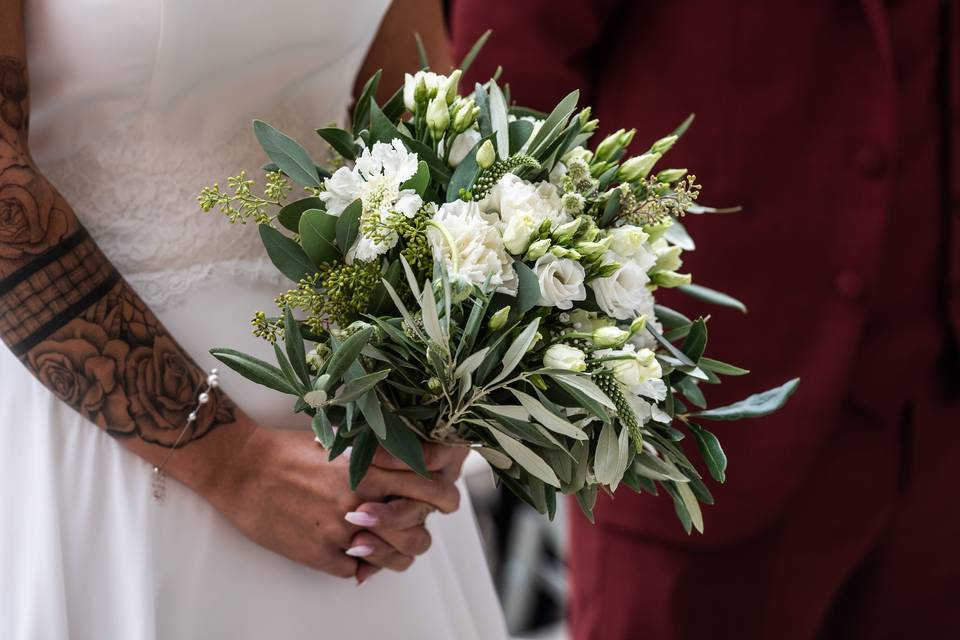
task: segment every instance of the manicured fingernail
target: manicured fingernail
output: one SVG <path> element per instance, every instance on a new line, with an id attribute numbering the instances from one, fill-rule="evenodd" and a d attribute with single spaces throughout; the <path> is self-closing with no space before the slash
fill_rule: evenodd
<path id="1" fill-rule="evenodd" d="M 367 545 L 356 545 L 346 550 L 346 555 L 354 557 L 366 557 L 372 555 L 374 551 L 374 547 Z"/>
<path id="2" fill-rule="evenodd" d="M 345 514 L 344 518 L 347 522 L 360 527 L 371 527 L 379 525 L 379 518 L 369 513 L 353 511 L 355 512 L 349 512 Z"/>

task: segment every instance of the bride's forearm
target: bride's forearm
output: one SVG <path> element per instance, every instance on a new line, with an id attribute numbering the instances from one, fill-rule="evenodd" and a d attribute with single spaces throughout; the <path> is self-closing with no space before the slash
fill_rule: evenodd
<path id="1" fill-rule="evenodd" d="M 37 170 L 27 151 L 27 72 L 22 58 L 0 55 L 0 229 L 0 339 L 51 392 L 96 425 L 114 435 L 139 441 L 132 448 L 152 461 L 174 444 L 195 406 L 206 375 L 172 337 L 111 264 L 79 222 L 71 207 Z M 221 426 L 237 422 L 234 404 L 217 388 L 182 437 L 181 444 L 200 440 Z"/>

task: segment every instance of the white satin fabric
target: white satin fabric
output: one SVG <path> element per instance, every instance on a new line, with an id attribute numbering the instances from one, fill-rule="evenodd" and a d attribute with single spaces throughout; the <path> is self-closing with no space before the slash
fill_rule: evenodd
<path id="1" fill-rule="evenodd" d="M 215 0 L 27 0 L 27 31 L 32 92 L 31 146 L 38 163 L 69 200 L 95 239 L 176 337 L 204 367 L 216 366 L 206 351 L 212 346 L 230 346 L 269 357 L 264 345 L 249 335 L 248 320 L 255 309 L 267 309 L 281 285 L 264 259 L 254 228 L 230 228 L 223 219 L 198 212 L 195 200 L 199 188 L 245 168 L 253 177 L 264 160 L 248 127 L 252 117 L 263 118 L 306 142 L 316 137 L 311 130 L 341 118 L 357 71 L 388 0 L 273 0 L 266 2 Z M 0 638 L 11 640 L 74 638 L 79 640 L 325 638 L 497 639 L 505 632 L 468 502 L 455 515 L 431 518 L 434 546 L 404 574 L 381 572 L 362 588 L 295 564 L 250 542 L 198 496 L 170 479 L 163 504 L 152 501 L 150 467 L 56 399 L 5 349 L 0 348 Z M 273 426 L 291 427 L 289 402 L 225 371 L 224 387 L 255 419 Z"/>

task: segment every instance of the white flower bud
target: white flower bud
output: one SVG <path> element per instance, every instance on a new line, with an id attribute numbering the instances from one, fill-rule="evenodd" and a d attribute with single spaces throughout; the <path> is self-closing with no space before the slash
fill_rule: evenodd
<path id="1" fill-rule="evenodd" d="M 447 103 L 450 104 L 455 100 L 458 94 L 458 84 L 462 74 L 462 70 L 456 69 L 448 77 L 445 83 L 441 88 L 445 95 Z"/>
<path id="2" fill-rule="evenodd" d="M 633 320 L 630 326 L 630 334 L 633 335 L 643 332 L 646 326 L 647 318 L 646 314 L 642 314 Z"/>
<path id="3" fill-rule="evenodd" d="M 650 152 L 662 154 L 668 151 L 675 143 L 680 138 L 676 135 L 669 135 L 658 140 L 651 146 Z"/>
<path id="4" fill-rule="evenodd" d="M 594 330 L 591 338 L 595 347 L 600 348 L 608 348 L 619 347 L 626 343 L 631 333 L 614 326 L 604 326 Z"/>
<path id="5" fill-rule="evenodd" d="M 534 242 L 530 245 L 524 257 L 527 260 L 536 260 L 545 255 L 549 248 L 551 243 L 549 239 L 542 239 Z"/>
<path id="6" fill-rule="evenodd" d="M 674 271 L 662 271 L 652 275 L 652 281 L 655 285 L 667 288 L 672 288 L 690 284 L 692 281 L 692 275 L 678 273 Z"/>
<path id="7" fill-rule="evenodd" d="M 612 157 L 615 153 L 621 149 L 620 140 L 621 136 L 626 133 L 624 129 L 619 130 L 610 134 L 601 141 L 597 147 L 594 154 L 594 159 L 598 161 L 604 161 Z"/>
<path id="8" fill-rule="evenodd" d="M 608 368 L 612 369 L 615 378 L 621 383 L 629 387 L 636 386 L 655 378 L 660 378 L 662 374 L 662 369 L 652 350 L 644 348 L 634 352 L 631 348 L 610 354 L 618 358 L 604 363 Z"/>
<path id="9" fill-rule="evenodd" d="M 477 163 L 482 169 L 486 169 L 493 165 L 496 159 L 496 153 L 492 143 L 490 140 L 486 140 L 480 147 L 477 152 L 476 159 Z"/>
<path id="10" fill-rule="evenodd" d="M 645 153 L 643 155 L 631 158 L 622 164 L 618 172 L 619 179 L 625 182 L 632 182 L 643 178 L 645 179 L 661 156 L 661 153 Z"/>
<path id="11" fill-rule="evenodd" d="M 403 98 L 405 107 L 410 112 L 415 114 L 417 106 L 415 96 L 417 80 L 411 74 L 406 73 L 404 77 Z"/>
<path id="12" fill-rule="evenodd" d="M 509 220 L 503 230 L 503 243 L 505 248 L 513 255 L 521 255 L 526 251 L 534 234 L 540 226 L 531 213 L 526 211 L 514 214 Z"/>
<path id="13" fill-rule="evenodd" d="M 587 367 L 585 353 L 579 349 L 558 343 L 550 346 L 546 350 L 543 357 L 543 364 L 545 368 L 559 369 L 580 372 L 585 371 Z"/>
<path id="14" fill-rule="evenodd" d="M 445 98 L 440 95 L 436 95 L 429 103 L 427 108 L 426 121 L 432 137 L 436 140 L 442 136 L 449 126 L 450 122 L 449 112 Z"/>
<path id="15" fill-rule="evenodd" d="M 501 329 L 505 325 L 512 307 L 508 306 L 502 308 L 493 314 L 488 321 L 488 328 L 493 331 Z"/>

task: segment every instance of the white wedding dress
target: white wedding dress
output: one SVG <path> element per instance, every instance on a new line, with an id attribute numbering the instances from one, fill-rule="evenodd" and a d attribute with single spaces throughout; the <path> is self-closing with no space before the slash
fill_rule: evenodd
<path id="1" fill-rule="evenodd" d="M 265 160 L 250 130 L 251 118 L 262 118 L 306 142 L 319 159 L 323 151 L 312 129 L 343 118 L 354 78 L 388 2 L 384 0 L 27 0 L 27 42 L 32 91 L 31 147 L 38 164 L 69 201 L 101 247 L 179 341 L 205 367 L 217 366 L 206 350 L 213 346 L 229 346 L 270 357 L 264 345 L 250 335 L 248 320 L 256 309 L 268 309 L 283 284 L 265 259 L 254 227 L 231 228 L 219 214 L 200 214 L 195 198 L 201 187 L 244 169 L 254 177 Z M 468 501 L 455 515 L 431 517 L 434 546 L 405 573 L 380 572 L 363 587 L 299 566 L 250 542 L 198 496 L 169 479 L 164 503 L 152 501 L 150 466 L 59 401 L 28 373 L 8 350 L 0 347 L 0 637 L 4 640 L 278 639 L 337 638 L 497 639 L 505 633 Z M 224 372 L 224 388 L 243 408 L 263 424 L 292 427 L 289 401 Z"/>

